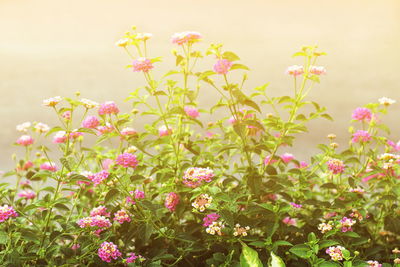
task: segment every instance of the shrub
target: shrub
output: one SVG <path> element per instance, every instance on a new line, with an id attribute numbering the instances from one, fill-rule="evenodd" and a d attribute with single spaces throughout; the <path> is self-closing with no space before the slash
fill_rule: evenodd
<path id="1" fill-rule="evenodd" d="M 304 61 L 303 66 L 293 65 L 286 70 L 294 85 L 293 96 L 270 97 L 267 84 L 245 91 L 248 69 L 234 52 L 224 51 L 221 44 L 212 44 L 205 53 L 197 50 L 196 45 L 203 37 L 197 32 L 176 33 L 172 38 L 177 66 L 157 80 L 153 72 L 162 59 L 149 57 L 147 46 L 151 34 L 136 33 L 135 29 L 117 43 L 133 59 L 129 69 L 143 74 L 147 85 L 133 91 L 127 99 L 132 103 L 132 111 L 125 113 L 111 100 L 101 104 L 80 97 L 79 93 L 71 98 L 57 96 L 42 102 L 59 118 L 59 125 L 50 127 L 42 123 L 24 123 L 16 127 L 22 134 L 15 144 L 25 149 L 25 156 L 16 160 L 16 168 L 5 174 L 15 180 L 15 186 L 5 183 L 1 184 L 0 231 L 0 258 L 3 266 L 232 266 L 389 266 L 398 263 L 400 223 L 399 182 L 400 144 L 388 139 L 389 129 L 381 120 L 394 100 L 386 98 L 356 109 L 352 115 L 351 142 L 339 150 L 334 133 L 328 136 L 327 143 L 318 145 L 321 151 L 305 161 L 289 153 L 297 135 L 307 132 L 306 124 L 311 120 L 330 117 L 318 103 L 306 99 L 308 93 L 326 72 L 325 68 L 316 65 L 317 59 L 325 54 L 310 46 L 304 47 L 293 56 Z M 209 109 L 198 108 L 198 97 L 207 90 L 216 90 L 220 99 L 208 98 Z M 205 55 L 215 59 L 215 65 L 204 71 L 197 70 L 196 65 Z M 149 123 L 139 130 L 136 121 L 142 117 Z M 63 156 L 56 161 L 57 153 L 50 150 L 59 150 Z M 206 122 L 207 114 L 211 114 L 212 121 Z"/>

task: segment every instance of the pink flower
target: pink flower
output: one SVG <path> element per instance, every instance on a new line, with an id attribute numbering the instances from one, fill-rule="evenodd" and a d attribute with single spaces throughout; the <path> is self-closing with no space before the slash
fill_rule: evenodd
<path id="1" fill-rule="evenodd" d="M 73 244 L 71 247 L 72 250 L 78 250 L 80 248 L 80 244 Z"/>
<path id="2" fill-rule="evenodd" d="M 214 137 L 216 134 L 208 131 L 207 133 L 206 131 L 206 137 L 210 139 Z"/>
<path id="3" fill-rule="evenodd" d="M 27 135 L 22 135 L 21 137 L 17 139 L 16 143 L 22 146 L 28 146 L 33 144 L 34 143 L 34 139 L 31 136 Z"/>
<path id="4" fill-rule="evenodd" d="M 86 117 L 82 123 L 82 127 L 86 128 L 90 128 L 93 129 L 99 126 L 100 123 L 97 117 L 93 116 L 89 116 L 87 117 Z"/>
<path id="5" fill-rule="evenodd" d="M 134 155 L 130 153 L 124 153 L 120 155 L 119 155 L 116 160 L 116 164 L 122 166 L 126 168 L 130 167 L 132 168 L 136 168 L 137 164 L 138 166 L 138 161 L 135 155 Z"/>
<path id="6" fill-rule="evenodd" d="M 213 67 L 214 71 L 219 74 L 223 74 L 224 75 L 228 73 L 233 64 L 232 62 L 226 59 L 221 59 L 216 62 L 216 63 Z"/>
<path id="7" fill-rule="evenodd" d="M 80 228 L 87 228 L 96 227 L 101 229 L 102 230 L 103 230 L 112 226 L 112 225 L 108 218 L 99 215 L 95 215 L 95 216 L 86 217 L 79 220 L 77 222 Z"/>
<path id="8" fill-rule="evenodd" d="M 66 132 L 64 131 L 59 131 L 54 135 L 53 139 L 53 143 L 64 143 L 67 139 Z"/>
<path id="9" fill-rule="evenodd" d="M 17 217 L 18 215 L 14 209 L 13 208 L 13 207 L 6 205 L 2 205 L 4 206 L 0 206 L 0 222 L 3 222 L 7 220 L 12 217 Z"/>
<path id="10" fill-rule="evenodd" d="M 400 150 L 400 141 L 399 141 L 396 143 L 395 143 L 392 141 L 388 140 L 387 142 L 387 146 L 388 145 L 393 148 L 394 153 L 395 152 L 399 152 Z"/>
<path id="11" fill-rule="evenodd" d="M 89 176 L 88 175 L 88 179 L 89 179 L 93 182 L 94 186 L 96 186 L 102 182 L 104 180 L 108 178 L 109 174 L 107 171 L 103 170 L 99 172 L 94 174 L 95 175 Z"/>
<path id="12" fill-rule="evenodd" d="M 111 242 L 103 242 L 98 250 L 98 255 L 101 259 L 103 261 L 107 262 L 111 262 L 111 259 L 117 259 L 117 258 L 122 256 L 121 252 L 119 251 L 117 246 Z"/>
<path id="13" fill-rule="evenodd" d="M 136 203 L 135 199 L 136 200 L 144 199 L 145 198 L 145 194 L 144 192 L 139 190 L 134 190 L 136 191 L 130 191 L 129 194 L 133 197 L 129 197 L 131 196 L 126 197 L 126 202 L 129 203 L 134 204 L 132 205 L 136 204 Z"/>
<path id="14" fill-rule="evenodd" d="M 72 116 L 71 111 L 66 111 L 61 115 L 66 121 L 71 120 L 71 114 Z"/>
<path id="15" fill-rule="evenodd" d="M 307 162 L 303 161 L 300 161 L 298 166 L 297 167 L 302 169 L 303 168 L 307 168 L 309 166 Z"/>
<path id="16" fill-rule="evenodd" d="M 75 129 L 70 133 L 70 136 L 69 134 L 70 139 L 76 139 L 80 137 L 81 136 L 83 136 L 83 133 L 78 131 L 79 130 Z"/>
<path id="17" fill-rule="evenodd" d="M 189 117 L 196 118 L 199 116 L 199 111 L 195 108 L 190 107 L 186 106 L 184 109 L 185 112 Z"/>
<path id="18" fill-rule="evenodd" d="M 371 260 L 367 261 L 368 267 L 382 267 L 382 263 L 381 265 L 378 261 L 374 261 Z"/>
<path id="19" fill-rule="evenodd" d="M 102 162 L 102 168 L 103 170 L 107 170 L 111 168 L 109 167 L 115 162 L 111 159 L 104 159 Z"/>
<path id="20" fill-rule="evenodd" d="M 142 257 L 139 255 L 134 254 L 136 253 L 128 253 L 128 255 L 129 257 L 125 259 L 126 263 L 133 263 L 137 260 L 135 259 Z"/>
<path id="21" fill-rule="evenodd" d="M 22 191 L 19 193 L 18 194 L 19 197 L 27 199 L 34 199 L 36 196 L 35 192 L 34 192 L 30 190 L 25 190 L 23 191 Z"/>
<path id="22" fill-rule="evenodd" d="M 298 209 L 302 208 L 302 205 L 301 204 L 297 204 L 293 202 L 288 203 L 295 208 L 299 208 Z"/>
<path id="23" fill-rule="evenodd" d="M 194 188 L 195 188 L 201 185 L 204 181 L 208 183 L 211 182 L 213 177 L 214 177 L 214 173 L 211 169 L 207 168 L 189 167 L 185 172 L 183 176 L 183 183 L 189 187 Z"/>
<path id="24" fill-rule="evenodd" d="M 52 172 L 56 172 L 58 170 L 57 166 L 54 163 L 46 162 L 40 165 L 40 169 L 45 170 L 47 170 Z"/>
<path id="25" fill-rule="evenodd" d="M 106 124 L 102 126 L 98 126 L 97 129 L 100 133 L 100 134 L 104 134 L 112 132 L 114 129 L 114 128 L 111 124 L 107 122 Z"/>
<path id="26" fill-rule="evenodd" d="M 30 181 L 28 180 L 24 180 L 26 181 L 21 181 L 19 184 L 22 186 L 20 187 L 25 187 L 29 185 L 30 185 Z"/>
<path id="27" fill-rule="evenodd" d="M 119 112 L 119 110 L 114 101 L 108 101 L 101 104 L 98 110 L 98 114 L 102 116 L 102 115 L 111 114 L 118 114 Z"/>
<path id="28" fill-rule="evenodd" d="M 120 210 L 115 213 L 114 214 L 114 221 L 116 221 L 121 224 L 123 224 L 126 220 L 126 222 L 130 222 L 131 221 L 130 217 L 126 211 L 124 210 Z"/>
<path id="29" fill-rule="evenodd" d="M 359 143 L 369 142 L 371 139 L 371 135 L 367 132 L 369 131 L 359 130 L 353 134 L 352 142 L 355 143 Z"/>
<path id="30" fill-rule="evenodd" d="M 207 215 L 203 218 L 203 226 L 206 227 L 210 226 L 213 222 L 217 221 L 220 217 L 221 216 L 216 213 L 212 213 Z"/>
<path id="31" fill-rule="evenodd" d="M 174 192 L 170 192 L 167 196 L 165 200 L 165 207 L 169 209 L 171 212 L 175 211 L 176 207 L 179 203 L 180 202 L 180 198 L 179 195 Z"/>
<path id="32" fill-rule="evenodd" d="M 326 69 L 322 66 L 311 66 L 310 69 L 310 73 L 316 75 L 326 74 Z"/>
<path id="33" fill-rule="evenodd" d="M 343 253 L 342 253 L 345 248 L 340 246 L 335 246 L 337 247 L 328 247 L 330 248 L 326 249 L 326 253 L 330 256 L 333 261 L 339 261 L 343 260 Z"/>
<path id="34" fill-rule="evenodd" d="M 110 215 L 111 214 L 107 212 L 107 208 L 104 206 L 99 206 L 95 208 L 93 208 L 90 212 L 90 216 L 93 217 L 98 216 L 102 216 L 109 217 Z"/>
<path id="35" fill-rule="evenodd" d="M 271 164 L 269 163 L 274 163 L 278 161 L 270 158 L 272 157 L 270 156 L 266 156 L 264 160 L 264 164 L 267 165 Z"/>
<path id="36" fill-rule="evenodd" d="M 134 129 L 130 127 L 126 127 L 124 128 L 120 131 L 123 136 L 127 136 L 136 135 L 137 133 L 138 132 Z"/>
<path id="37" fill-rule="evenodd" d="M 352 118 L 355 120 L 362 121 L 370 121 L 372 117 L 372 113 L 371 112 L 368 108 L 361 108 L 359 107 L 354 110 L 352 114 Z"/>
<path id="38" fill-rule="evenodd" d="M 328 168 L 334 174 L 338 174 L 343 173 L 345 169 L 345 165 L 344 165 L 343 161 L 336 159 L 332 159 L 327 162 Z"/>
<path id="39" fill-rule="evenodd" d="M 169 129 L 164 125 L 162 126 L 158 129 L 159 131 L 159 135 L 160 137 L 164 136 L 168 136 L 168 135 L 172 134 L 172 129 Z"/>
<path id="40" fill-rule="evenodd" d="M 200 41 L 202 37 L 200 33 L 196 32 L 186 31 L 185 32 L 177 33 L 174 34 L 171 39 L 172 43 L 175 44 L 182 45 L 186 43 L 192 44 L 193 43 Z"/>
<path id="41" fill-rule="evenodd" d="M 294 66 L 289 66 L 286 71 L 286 74 L 295 76 L 295 77 L 304 73 L 304 71 L 303 66 L 293 65 Z"/>
<path id="42" fill-rule="evenodd" d="M 352 227 L 356 222 L 356 221 L 346 217 L 344 217 L 340 220 L 341 230 L 343 232 L 352 231 Z"/>
<path id="43" fill-rule="evenodd" d="M 296 219 L 292 218 L 291 218 L 289 216 L 285 217 L 282 221 L 283 223 L 289 225 L 294 225 L 292 226 L 296 225 Z"/>
<path id="44" fill-rule="evenodd" d="M 133 69 L 134 72 L 138 72 L 142 71 L 142 72 L 146 73 L 150 70 L 154 68 L 153 64 L 152 64 L 151 60 L 141 57 L 133 61 L 132 65 Z"/>
<path id="45" fill-rule="evenodd" d="M 293 160 L 294 158 L 295 157 L 291 154 L 289 153 L 285 153 L 281 156 L 281 160 L 286 164 Z"/>

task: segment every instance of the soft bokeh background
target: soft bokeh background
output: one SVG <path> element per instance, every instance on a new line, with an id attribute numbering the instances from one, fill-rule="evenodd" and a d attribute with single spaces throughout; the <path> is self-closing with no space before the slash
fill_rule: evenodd
<path id="1" fill-rule="evenodd" d="M 305 157 L 314 152 L 317 142 L 324 142 L 327 134 L 333 132 L 337 134 L 342 146 L 348 136 L 347 128 L 353 109 L 368 102 L 376 101 L 381 95 L 400 100 L 399 64 L 400 60 L 400 1 L 396 0 L 347 0 L 327 1 L 251 0 L 247 1 L 209 0 L 198 1 L 164 0 L 151 1 L 121 0 L 0 0 L 0 121 L 0 169 L 11 167 L 11 152 L 22 149 L 10 146 L 20 134 L 15 131 L 15 125 L 25 121 L 41 121 L 52 125 L 56 123 L 54 115 L 49 109 L 41 106 L 42 99 L 56 95 L 72 96 L 75 91 L 80 91 L 83 96 L 97 101 L 114 100 L 121 103 L 131 90 L 143 84 L 142 76 L 124 68 L 130 61 L 124 52 L 113 45 L 131 25 L 136 25 L 141 31 L 154 33 L 154 37 L 150 42 L 151 56 L 165 56 L 165 62 L 156 65 L 160 73 L 170 67 L 172 57 L 169 52 L 173 47 L 168 40 L 174 32 L 189 30 L 200 31 L 204 36 L 204 42 L 198 46 L 206 48 L 210 42 L 223 42 L 226 49 L 235 51 L 252 70 L 247 88 L 270 82 L 270 91 L 274 94 L 288 94 L 291 90 L 292 80 L 283 74 L 288 65 L 302 63 L 290 57 L 301 45 L 316 44 L 329 54 L 318 63 L 328 68 L 328 75 L 322 78 L 321 85 L 316 86 L 309 97 L 327 107 L 335 122 L 320 120 L 310 125 L 310 134 L 302 136 L 293 151 L 298 156 Z M 392 126 L 394 139 L 399 138 L 398 128 L 399 103 L 391 108 L 391 114 L 384 120 Z M 204 86 L 202 99 L 213 99 L 215 92 L 210 88 Z M 129 110 L 129 103 L 119 105 Z"/>

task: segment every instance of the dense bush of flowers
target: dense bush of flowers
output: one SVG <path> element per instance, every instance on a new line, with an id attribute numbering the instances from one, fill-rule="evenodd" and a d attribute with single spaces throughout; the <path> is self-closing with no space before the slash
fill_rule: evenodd
<path id="1" fill-rule="evenodd" d="M 145 85 L 131 93 L 127 99 L 133 107 L 127 114 L 113 100 L 99 104 L 78 94 L 71 98 L 58 96 L 44 100 L 42 105 L 59 118 L 59 125 L 49 126 L 40 122 L 26 122 L 16 126 L 21 135 L 14 144 L 26 153 L 22 158 L 15 156 L 15 169 L 4 174 L 11 183 L 2 183 L 0 189 L 0 266 L 275 266 L 400 266 L 400 175 L 400 144 L 391 139 L 383 118 L 395 101 L 385 97 L 356 110 L 348 116 L 352 121 L 348 145 L 335 143 L 336 133 L 328 134 L 326 143 L 318 145 L 320 152 L 309 159 L 299 158 L 290 153 L 297 135 L 307 132 L 307 122 L 319 118 L 332 119 L 318 103 L 306 99 L 307 93 L 327 74 L 324 67 L 316 65 L 319 57 L 325 55 L 314 47 L 304 47 L 294 55 L 297 64 L 287 68 L 286 75 L 293 80 L 293 95 L 273 97 L 267 92 L 267 83 L 249 91 L 246 85 L 248 69 L 235 53 L 223 50 L 222 44 L 212 44 L 204 53 L 195 49 L 203 37 L 197 32 L 174 33 L 171 40 L 176 63 L 172 70 L 161 76 L 156 72 L 161 58 L 149 56 L 148 49 L 152 34 L 136 32 L 135 28 L 116 43 L 131 57 L 130 70 L 144 76 Z M 221 98 L 208 98 L 210 109 L 199 108 L 198 97 L 214 90 Z M 210 55 L 214 63 L 205 70 L 199 70 L 195 63 Z M 142 129 L 137 124 L 138 117 L 145 117 L 148 123 Z M 211 114 L 212 121 L 205 120 L 206 114 Z"/>

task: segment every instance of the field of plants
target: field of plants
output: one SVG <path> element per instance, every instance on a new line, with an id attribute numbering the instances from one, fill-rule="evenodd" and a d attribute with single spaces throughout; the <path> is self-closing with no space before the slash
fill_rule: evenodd
<path id="1" fill-rule="evenodd" d="M 355 109 L 349 116 L 351 138 L 346 145 L 335 143 L 336 133 L 328 134 L 325 144 L 315 144 L 321 151 L 310 158 L 299 158 L 289 152 L 296 144 L 296 137 L 307 133 L 307 123 L 312 120 L 333 120 L 324 108 L 307 96 L 314 86 L 322 90 L 326 67 L 318 65 L 318 58 L 328 55 L 313 46 L 304 46 L 287 61 L 297 63 L 281 73 L 293 81 L 292 95 L 270 96 L 267 83 L 251 89 L 246 84 L 250 71 L 235 53 L 227 50 L 220 44 L 211 44 L 206 51 L 197 51 L 196 44 L 204 40 L 199 32 L 180 32 L 171 37 L 172 53 L 176 60 L 170 71 L 162 75 L 154 71 L 162 62 L 162 58 L 150 56 L 151 34 L 138 32 L 134 28 L 115 44 L 127 55 L 128 68 L 144 78 L 143 85 L 126 96 L 132 110 L 122 111 L 112 99 L 101 104 L 85 98 L 78 92 L 65 97 L 57 96 L 43 100 L 44 112 L 53 112 L 58 118 L 58 125 L 48 125 L 43 122 L 23 122 L 15 128 L 22 135 L 15 141 L 16 149 L 25 152 L 23 157 L 13 156 L 15 168 L 4 174 L 0 189 L 0 266 L 250 266 L 377 267 L 400 266 L 400 142 L 391 139 L 390 128 L 384 123 L 385 115 L 397 101 L 384 97 Z M 204 109 L 197 97 L 211 91 L 217 91 L 220 98 L 209 98 L 212 109 Z M 198 62 L 211 57 L 215 63 L 204 70 L 198 69 Z M 136 122 L 140 117 L 148 123 L 139 131 Z M 214 120 L 204 120 L 211 115 Z"/>

